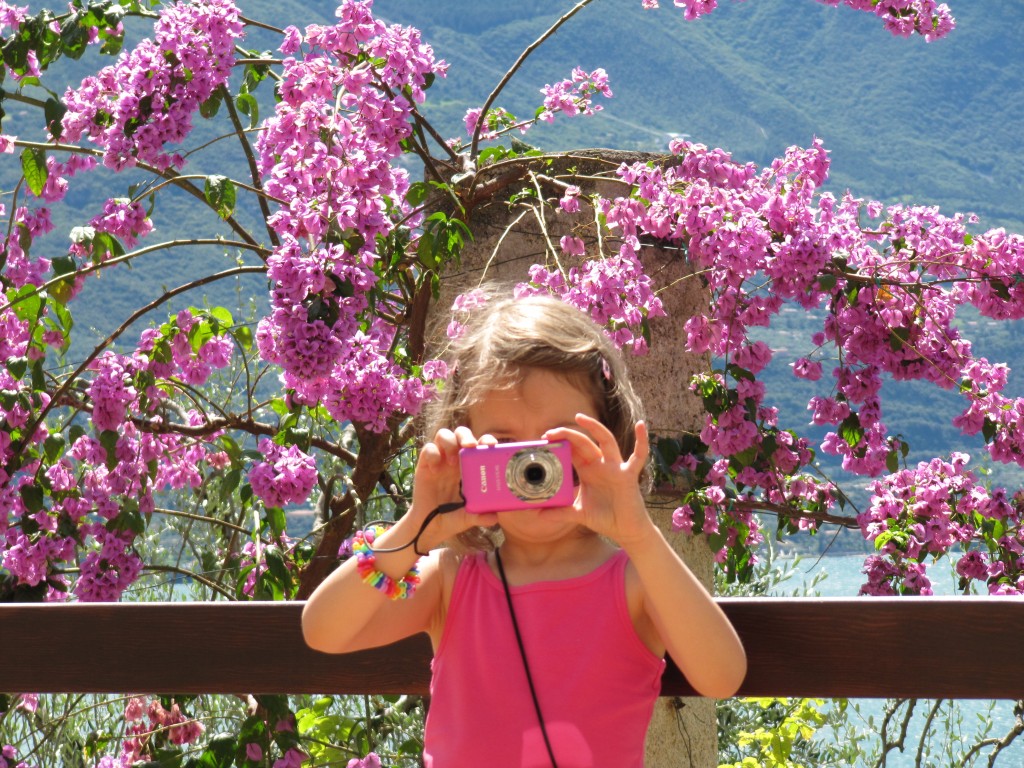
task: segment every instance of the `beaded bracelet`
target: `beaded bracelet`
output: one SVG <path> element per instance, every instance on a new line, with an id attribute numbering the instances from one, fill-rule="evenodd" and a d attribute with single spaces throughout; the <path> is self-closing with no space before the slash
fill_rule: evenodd
<path id="1" fill-rule="evenodd" d="M 363 531 L 358 531 L 353 535 L 352 550 L 357 559 L 357 568 L 362 581 L 381 591 L 391 600 L 404 599 L 412 596 L 420 581 L 418 568 L 415 564 L 401 579 L 397 581 L 381 571 L 376 567 L 374 550 L 370 547 L 377 537 L 387 529 L 382 526 L 372 526 Z"/>

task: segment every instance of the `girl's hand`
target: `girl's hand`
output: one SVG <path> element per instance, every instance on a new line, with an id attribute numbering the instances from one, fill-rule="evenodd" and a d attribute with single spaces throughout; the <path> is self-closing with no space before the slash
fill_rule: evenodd
<path id="1" fill-rule="evenodd" d="M 421 449 L 415 470 L 411 516 L 421 525 L 431 511 L 444 504 L 462 501 L 459 451 L 463 448 L 474 448 L 478 445 L 492 445 L 497 441 L 487 434 L 478 440 L 468 427 L 462 426 L 454 430 L 440 429 L 434 439 Z M 463 508 L 437 515 L 424 532 L 421 549 L 428 547 L 432 548 L 462 532 L 477 526 L 491 526 L 498 522 L 495 514 L 469 514 Z"/>
<path id="2" fill-rule="evenodd" d="M 635 449 L 628 459 L 623 458 L 613 434 L 598 420 L 581 413 L 575 416 L 576 422 L 586 433 L 570 428 L 562 427 L 550 430 L 542 436 L 547 440 L 565 440 L 571 445 L 573 464 L 580 481 L 580 488 L 572 508 L 573 517 L 581 524 L 594 531 L 611 539 L 624 549 L 657 531 L 647 512 L 639 484 L 639 480 L 649 454 L 648 435 L 644 421 L 635 425 Z"/>

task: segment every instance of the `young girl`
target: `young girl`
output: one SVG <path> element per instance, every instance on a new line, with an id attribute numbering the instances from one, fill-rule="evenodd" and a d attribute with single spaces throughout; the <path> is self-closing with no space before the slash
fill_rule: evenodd
<path id="1" fill-rule="evenodd" d="M 431 439 L 422 448 L 415 472 L 412 507 L 402 519 L 381 535 L 356 534 L 353 557 L 344 562 L 309 598 L 302 617 L 305 641 L 316 650 L 339 653 L 384 645 L 419 632 L 428 632 L 434 648 L 430 705 L 426 723 L 424 761 L 427 768 L 623 767 L 642 766 L 645 734 L 659 690 L 666 650 L 699 694 L 727 698 L 737 690 L 746 672 L 746 656 L 731 624 L 649 519 L 640 486 L 648 456 L 648 434 L 619 353 L 590 318 L 556 299 L 535 297 L 516 300 L 493 298 L 475 312 L 450 353 L 450 377 L 427 420 Z M 536 440 L 569 442 L 577 487 L 571 506 L 480 514 L 466 512 L 460 489 L 459 449 Z"/>

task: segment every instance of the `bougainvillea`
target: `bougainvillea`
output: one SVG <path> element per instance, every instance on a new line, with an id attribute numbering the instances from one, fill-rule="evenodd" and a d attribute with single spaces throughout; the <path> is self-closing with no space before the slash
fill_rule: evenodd
<path id="1" fill-rule="evenodd" d="M 279 29 L 276 52 L 247 51 L 250 23 L 230 0 L 175 2 L 147 12 L 128 2 L 71 3 L 66 11 L 34 13 L 0 0 L 6 98 L 19 99 L 43 115 L 33 137 L 0 134 L 0 155 L 21 160 L 17 193 L 0 201 L 0 508 L 0 599 L 115 600 L 150 570 L 196 580 L 223 596 L 291 598 L 315 587 L 359 518 L 406 503 L 412 420 L 448 371 L 427 354 L 427 310 L 472 230 L 472 205 L 501 193 L 535 208 L 542 220 L 588 222 L 552 239 L 544 257 L 523 266 L 518 292 L 553 292 L 603 324 L 617 344 L 643 354 L 651 321 L 667 312 L 641 254 L 655 240 L 681 250 L 706 292 L 706 307 L 685 319 L 686 349 L 713 361 L 691 384 L 707 411 L 699 433 L 656 443 L 660 470 L 687 483 L 673 518 L 677 529 L 706 534 L 728 573 L 743 578 L 764 535 L 758 512 L 774 513 L 794 532 L 837 517 L 843 491 L 811 471 L 816 449 L 835 455 L 845 470 L 871 478 L 871 502 L 854 521 L 877 549 L 866 565 L 865 593 L 929 593 L 928 563 L 953 551 L 963 588 L 976 581 L 991 593 L 1024 592 L 1023 500 L 1008 490 L 987 486 L 960 454 L 906 467 L 907 445 L 890 431 L 881 393 L 883 380 L 921 380 L 963 398 L 953 426 L 984 439 L 992 461 L 1024 465 L 1024 399 L 1008 395 L 1009 369 L 975 354 L 957 319 L 966 306 L 995 321 L 1024 318 L 1024 237 L 998 229 L 973 233 L 973 217 L 822 191 L 831 167 L 825 141 L 815 139 L 760 167 L 694 141 L 673 140 L 666 164 L 624 163 L 613 176 L 622 194 L 597 196 L 568 174 L 517 190 L 538 153 L 501 144 L 536 123 L 594 113 L 611 93 L 608 72 L 578 68 L 537 88 L 537 112 L 520 120 L 490 99 L 465 114 L 466 138 L 446 139 L 429 123 L 429 87 L 448 70 L 417 30 L 377 19 L 369 0 L 342 0 L 333 23 Z M 89 351 L 73 346 L 75 302 L 103 270 L 186 246 L 228 253 L 223 270 L 207 272 L 139 308 Z M 776 353 L 755 335 L 788 305 L 822 319 L 792 364 L 793 376 L 815 385 L 808 418 L 827 433 L 817 443 L 782 424 L 760 377 Z M 177 747 L 204 737 L 177 701 L 131 702 L 124 759 L 152 759 L 155 728 Z M 876 15 L 892 34 L 937 40 L 955 27 L 948 7 L 927 0 L 819 0 Z M 262 712 L 236 745 L 241 762 L 298 765 L 305 757 L 283 714 Z M 212 528 L 203 552 L 168 563 L 147 562 L 147 540 L 160 537 L 153 517 Z M 267 299 L 251 321 L 200 299 L 207 285 L 248 275 L 265 279 Z M 68 232 L 55 232 L 53 209 L 64 204 L 85 175 L 104 172 L 131 181 L 105 194 Z M 161 242 L 160 201 L 171 186 L 207 214 L 210 231 Z M 89 46 L 116 59 L 69 89 L 41 86 L 58 57 L 78 57 Z M 195 127 L 215 119 L 241 150 L 243 171 L 203 164 L 219 142 L 196 143 Z M 286 535 L 285 507 L 305 506 L 318 523 L 315 552 Z M 151 35 L 123 50 L 128 16 L 154 17 Z M 715 10 L 715 0 L 674 0 L 688 20 Z M 457 299 L 449 335 L 482 298 L 471 293 Z M 498 165 L 509 174 L 488 188 L 480 171 Z M 376 755 L 361 749 L 354 765 L 379 765 Z"/>

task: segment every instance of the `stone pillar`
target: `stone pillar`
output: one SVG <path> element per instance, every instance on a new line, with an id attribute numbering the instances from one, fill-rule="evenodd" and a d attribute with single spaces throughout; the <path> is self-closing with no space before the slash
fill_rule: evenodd
<path id="1" fill-rule="evenodd" d="M 525 190 L 535 190 L 546 197 L 561 197 L 557 182 L 579 185 L 585 196 L 597 192 L 612 198 L 628 191 L 612 177 L 621 162 L 665 162 L 669 157 L 600 150 L 567 153 L 553 161 L 535 161 L 529 169 L 534 175 L 508 165 L 480 172 L 475 189 L 488 189 L 487 198 L 467 201 L 469 224 L 475 239 L 464 248 L 460 266 L 451 268 L 441 279 L 441 300 L 435 305 L 440 316 L 444 316 L 455 296 L 485 282 L 513 283 L 527 281 L 527 270 L 533 263 L 554 263 L 551 248 L 558 248 L 559 237 L 570 232 L 588 243 L 588 255 L 593 256 L 598 248 L 593 212 L 584 204 L 580 213 L 571 216 L 556 208 L 536 206 L 536 198 L 523 197 L 521 202 L 509 204 L 509 197 Z M 702 405 L 687 386 L 693 373 L 706 368 L 706 359 L 685 353 L 683 322 L 707 300 L 698 278 L 694 277 L 678 249 L 656 245 L 644 248 L 643 261 L 658 290 L 669 316 L 650 320 L 652 344 L 647 356 L 627 356 L 635 386 L 646 407 L 652 435 L 673 436 L 701 429 Z M 717 767 L 717 731 L 714 701 L 699 698 L 683 699 L 659 698 L 647 742 L 647 768 Z M 647 501 L 653 518 L 700 580 L 711 589 L 713 557 L 703 538 L 671 533 L 671 514 L 678 500 L 678 496 L 652 497 Z M 605 253 L 615 252 L 619 245 L 604 234 L 601 244 Z M 572 261 L 559 252 L 558 259 L 568 269 Z"/>

